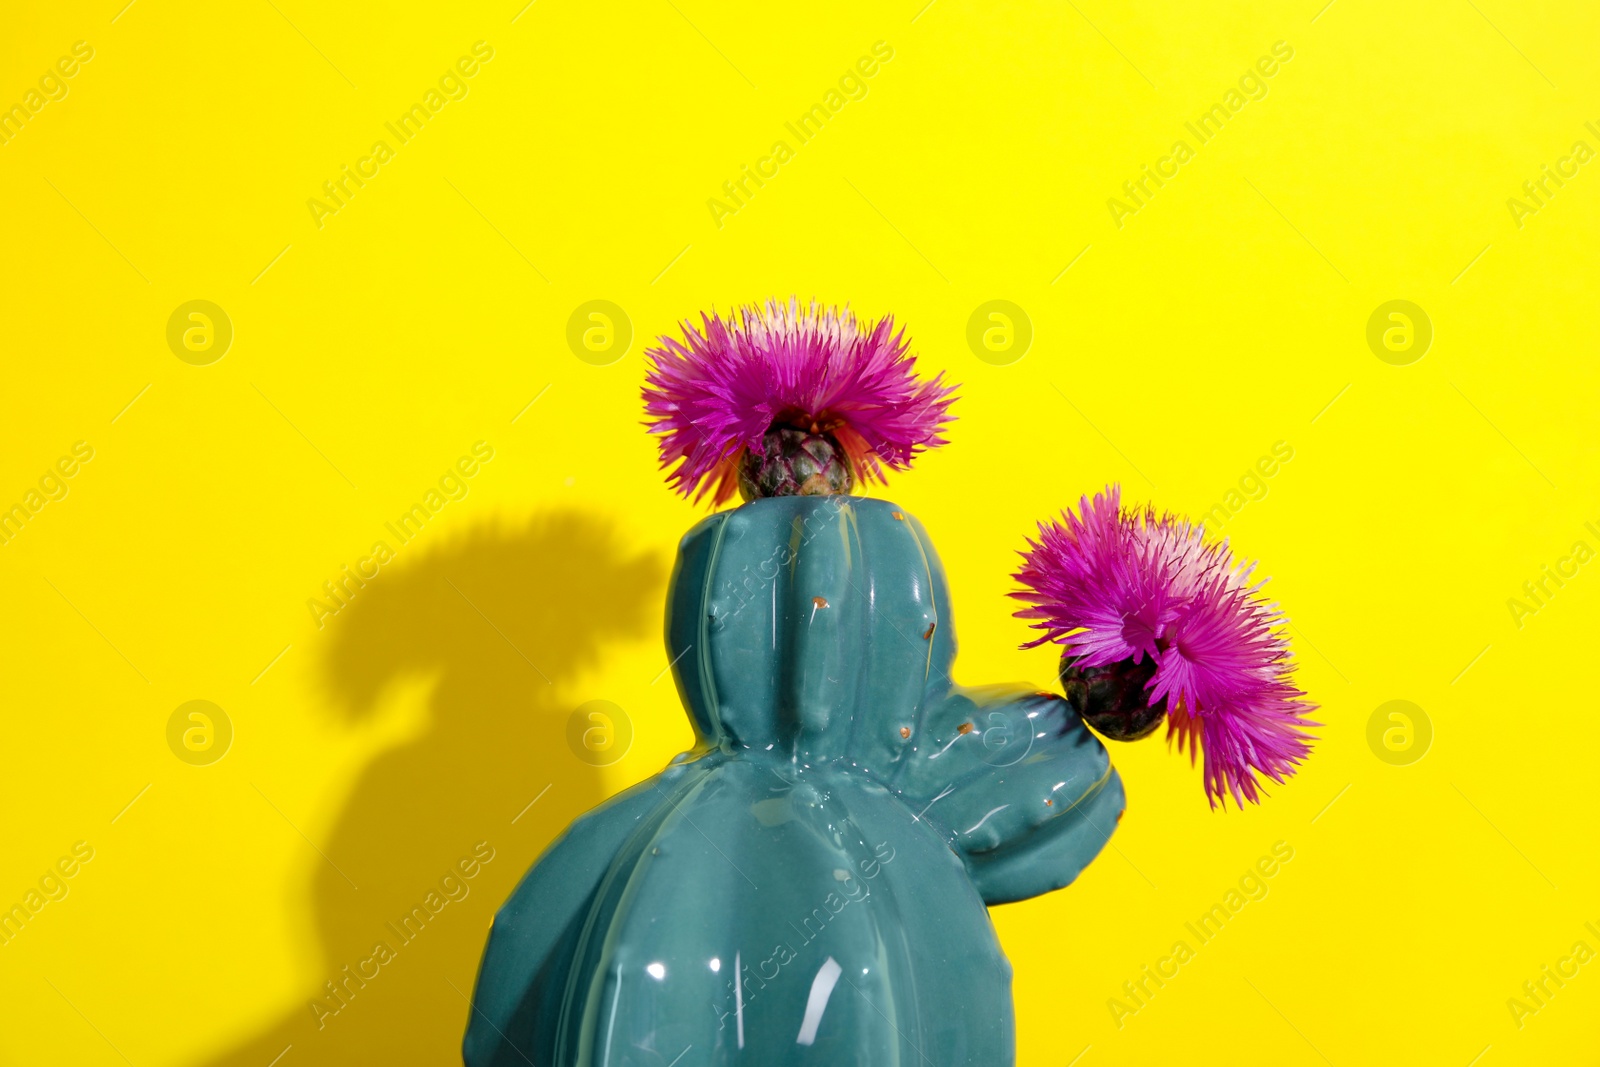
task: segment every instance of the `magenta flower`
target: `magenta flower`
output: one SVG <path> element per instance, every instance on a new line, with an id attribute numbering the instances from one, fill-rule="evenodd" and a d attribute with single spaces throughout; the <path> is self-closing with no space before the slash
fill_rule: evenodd
<path id="1" fill-rule="evenodd" d="M 918 451 L 946 443 L 941 433 L 954 392 L 940 373 L 930 381 L 918 381 L 903 330 L 895 332 L 892 316 L 861 325 L 849 309 L 825 309 L 815 302 L 804 308 L 794 300 L 741 308 L 737 320 L 703 312 L 699 329 L 689 320 L 682 323 L 683 341 L 665 335 L 646 354 L 650 362 L 643 394 L 651 432 L 658 434 L 662 468 L 677 464 L 668 477 L 675 491 L 700 499 L 710 490 L 714 506 L 728 499 L 736 489 L 739 464 L 747 452 L 763 454 L 763 438 L 774 426 L 789 426 L 813 434 L 829 434 L 846 454 L 854 479 L 883 481 L 883 466 L 904 470 Z"/>
<path id="2" fill-rule="evenodd" d="M 1235 803 L 1260 802 L 1255 772 L 1281 783 L 1310 751 L 1306 714 L 1316 709 L 1289 680 L 1292 666 L 1282 613 L 1259 592 L 1265 580 L 1252 582 L 1255 563 L 1236 563 L 1226 542 L 1206 542 L 1199 527 L 1175 515 L 1121 508 L 1119 487 L 1112 486 L 1055 522 L 1039 524 L 1039 541 L 1030 540 L 1022 569 L 1014 575 L 1028 589 L 1010 594 L 1032 605 L 1015 613 L 1045 633 L 1025 648 L 1051 641 L 1065 646 L 1064 656 L 1083 669 L 1151 659 L 1156 666 L 1145 688 L 1151 708 L 1165 701 L 1169 737 L 1194 758 L 1203 750 L 1205 791 L 1213 807 L 1231 793 Z"/>

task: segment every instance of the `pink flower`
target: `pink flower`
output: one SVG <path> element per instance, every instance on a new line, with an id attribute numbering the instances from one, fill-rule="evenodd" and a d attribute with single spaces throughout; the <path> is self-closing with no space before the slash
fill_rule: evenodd
<path id="1" fill-rule="evenodd" d="M 1169 513 L 1121 508 L 1119 487 L 1112 486 L 1055 522 L 1039 524 L 1039 541 L 1030 540 L 1022 569 L 1014 575 L 1028 589 L 1010 594 L 1032 605 L 1015 613 L 1045 633 L 1024 648 L 1053 641 L 1085 668 L 1152 656 L 1157 666 L 1148 686 L 1150 704 L 1167 701 L 1168 739 L 1190 749 L 1191 761 L 1203 750 L 1205 790 L 1213 807 L 1230 793 L 1237 804 L 1260 801 L 1255 772 L 1281 783 L 1310 751 L 1306 714 L 1316 709 L 1289 680 L 1293 668 L 1282 613 L 1259 592 L 1265 580 L 1252 582 L 1255 563 L 1236 563 L 1226 542 L 1205 542 L 1201 528 Z"/>
<path id="2" fill-rule="evenodd" d="M 883 466 L 904 470 L 918 451 L 946 443 L 941 433 L 954 392 L 941 375 L 919 382 L 903 331 L 895 332 L 892 316 L 861 325 L 849 309 L 825 309 L 815 302 L 802 309 L 793 298 L 787 305 L 774 301 L 741 309 L 737 319 L 702 313 L 700 327 L 682 322 L 683 341 L 665 335 L 646 354 L 650 362 L 643 394 L 651 432 L 658 434 L 662 468 L 678 464 L 668 477 L 675 491 L 699 498 L 714 488 L 712 504 L 723 503 L 736 490 L 738 463 L 748 449 L 762 455 L 764 434 L 777 423 L 832 436 L 846 453 L 856 480 L 883 480 Z"/>

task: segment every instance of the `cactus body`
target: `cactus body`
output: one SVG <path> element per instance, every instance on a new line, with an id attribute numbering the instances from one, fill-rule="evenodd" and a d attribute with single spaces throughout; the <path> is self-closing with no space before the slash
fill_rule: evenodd
<path id="1" fill-rule="evenodd" d="M 841 496 L 782 496 L 713 515 L 685 536 L 668 596 L 667 653 L 699 743 L 660 774 L 586 814 L 547 850 L 497 916 L 481 969 L 464 1053 L 469 1067 L 530 1062 L 565 1067 L 685 1064 L 835 1065 L 937 1064 L 997 1067 L 1015 1058 L 1008 967 L 984 906 L 1021 899 L 1067 885 L 1104 845 L 1124 807 L 1121 784 L 1104 750 L 1063 698 L 1022 687 L 961 688 L 948 675 L 956 648 L 943 572 L 920 524 L 888 502 Z"/>

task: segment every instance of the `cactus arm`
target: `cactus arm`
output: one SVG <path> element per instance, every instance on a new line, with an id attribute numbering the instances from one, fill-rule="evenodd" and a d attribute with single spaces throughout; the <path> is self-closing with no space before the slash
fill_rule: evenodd
<path id="1" fill-rule="evenodd" d="M 1108 842 L 1125 807 L 1123 788 L 1105 750 L 1061 697 L 1017 687 L 955 688 L 924 715 L 916 758 L 908 763 L 896 784 L 916 812 L 941 826 L 987 904 L 1014 902 L 1057 889 L 1071 883 Z"/>
<path id="2" fill-rule="evenodd" d="M 1070 884 L 1109 841 L 1126 805 L 1123 787 L 1105 749 L 1063 697 L 1021 685 L 974 687 L 958 686 L 949 675 L 957 646 L 953 625 L 945 624 L 934 634 L 914 756 L 899 767 L 894 784 L 917 810 L 944 827 L 986 904 L 1008 903 L 1045 893 Z M 949 593 L 942 567 L 921 523 L 910 521 L 927 559 L 934 608 L 949 620 Z"/>

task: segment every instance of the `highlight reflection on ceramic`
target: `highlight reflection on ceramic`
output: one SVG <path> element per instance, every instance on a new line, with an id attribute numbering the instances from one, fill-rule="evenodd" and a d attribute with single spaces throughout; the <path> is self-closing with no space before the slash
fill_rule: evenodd
<path id="1" fill-rule="evenodd" d="M 480 973 L 464 1051 L 469 1067 L 526 1064 L 584 1067 L 871 1064 L 1004 1065 L 1015 1059 L 1009 968 L 984 905 L 1023 899 L 1067 885 L 1104 845 L 1124 808 L 1123 788 L 1103 748 L 1061 697 L 1021 687 L 965 688 L 948 674 L 956 649 L 943 571 L 921 525 L 888 501 L 839 496 L 766 498 L 707 518 L 684 538 L 669 592 L 666 649 L 699 743 L 665 770 L 584 816 L 542 856 L 497 916 Z"/>

